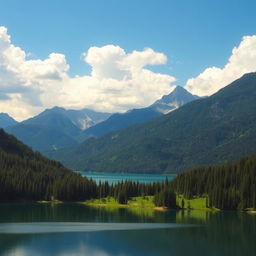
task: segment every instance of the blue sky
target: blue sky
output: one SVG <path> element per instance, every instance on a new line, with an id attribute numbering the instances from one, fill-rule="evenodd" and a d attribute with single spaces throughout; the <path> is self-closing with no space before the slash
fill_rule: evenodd
<path id="1" fill-rule="evenodd" d="M 181 86 L 190 76 L 195 76 L 208 66 L 224 66 L 234 46 L 238 44 L 244 35 L 251 35 L 256 33 L 256 21 L 255 17 L 256 1 L 218 0 L 213 1 L 197 0 L 179 0 L 175 1 L 169 0 L 131 0 L 127 1 L 113 0 L 95 0 L 91 1 L 83 0 L 68 1 L 54 0 L 36 1 L 32 0 L 20 1 L 9 0 L 1 2 L 0 17 L 1 24 L 7 27 L 14 43 L 39 58 L 45 58 L 50 52 L 59 52 L 65 54 L 71 67 L 71 75 L 87 73 L 90 69 L 81 60 L 80 55 L 90 47 L 110 44 L 119 45 L 127 51 L 138 50 L 148 47 L 164 53 L 168 58 L 168 64 L 154 68 L 155 70 L 170 73 L 179 79 Z"/>
<path id="2" fill-rule="evenodd" d="M 113 0 L 76 0 L 72 1 L 50 0 L 41 1 L 29 0 L 24 1 L 16 0 L 1 1 L 0 16 L 0 25 L 7 28 L 13 45 L 20 47 L 27 55 L 27 59 L 46 59 L 50 53 L 60 53 L 64 55 L 69 66 L 68 75 L 72 77 L 76 75 L 90 75 L 92 66 L 83 60 L 82 54 L 87 52 L 89 48 L 94 46 L 101 47 L 108 45 L 120 46 L 127 54 L 135 50 L 142 51 L 146 48 L 151 48 L 156 52 L 163 53 L 168 59 L 167 64 L 146 66 L 146 68 L 156 73 L 166 74 L 176 78 L 175 85 L 185 85 L 189 79 L 196 77 L 208 67 L 214 67 L 222 68 L 226 65 L 234 47 L 238 47 L 242 40 L 243 36 L 251 36 L 256 34 L 256 20 L 255 16 L 256 6 L 256 1 L 244 0 L 217 0 L 213 1 L 199 0 L 174 1 L 170 0 L 131 0 L 127 1 Z M 135 104 L 135 106 L 144 106 L 146 102 Z M 127 103 L 127 107 L 133 105 Z M 104 108 L 94 107 L 100 109 Z"/>

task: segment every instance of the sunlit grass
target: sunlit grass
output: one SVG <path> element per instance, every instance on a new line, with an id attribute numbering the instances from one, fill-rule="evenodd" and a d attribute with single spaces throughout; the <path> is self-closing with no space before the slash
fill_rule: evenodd
<path id="1" fill-rule="evenodd" d="M 121 207 L 130 208 L 128 207 L 137 208 L 154 208 L 155 206 L 153 202 L 153 196 L 147 196 L 143 197 L 134 197 L 129 200 L 128 200 L 127 204 L 121 204 L 116 201 L 113 197 L 108 197 L 97 199 L 93 199 L 85 201 L 84 204 L 91 206 L 98 206 L 117 207 Z"/>
<path id="2" fill-rule="evenodd" d="M 161 207 L 157 208 L 154 203 L 153 200 L 154 200 L 154 196 L 141 196 L 139 197 L 134 197 L 129 200 L 128 200 L 127 204 L 121 204 L 117 202 L 114 197 L 107 197 L 99 199 L 93 199 L 85 201 L 84 204 L 90 206 L 101 206 L 109 208 L 123 208 L 136 209 L 149 209 L 155 210 L 153 209 L 164 210 Z M 206 203 L 206 197 L 196 197 L 190 200 L 185 198 L 181 195 L 177 195 L 176 200 L 178 208 L 182 208 L 182 198 L 184 201 L 184 209 L 189 210 L 187 209 L 194 210 L 204 210 L 209 211 L 216 210 L 218 209 L 212 208 L 207 208 Z"/>
<path id="3" fill-rule="evenodd" d="M 181 208 L 182 208 L 182 200 L 184 200 L 184 209 L 204 210 L 219 210 L 215 208 L 211 208 L 207 207 L 207 198 L 205 197 L 195 197 L 191 199 L 187 199 L 182 196 L 184 195 L 177 195 L 176 200 L 177 205 Z"/>

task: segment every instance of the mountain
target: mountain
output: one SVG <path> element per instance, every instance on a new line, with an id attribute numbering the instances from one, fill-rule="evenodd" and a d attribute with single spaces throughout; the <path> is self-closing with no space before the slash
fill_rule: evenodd
<path id="1" fill-rule="evenodd" d="M 7 131 L 15 136 L 19 139 L 26 144 L 30 146 L 35 150 L 42 152 L 50 150 L 55 150 L 59 148 L 67 147 L 72 146 L 78 144 L 78 138 L 82 130 L 79 128 L 84 128 L 85 126 L 89 126 L 101 121 L 108 117 L 111 114 L 105 113 L 100 113 L 90 110 L 86 109 L 80 110 L 67 110 L 63 108 L 57 107 L 53 107 L 55 108 L 47 109 L 38 115 L 34 117 L 12 126 L 7 127 L 6 130 Z"/>
<path id="2" fill-rule="evenodd" d="M 131 125 L 142 123 L 153 119 L 169 112 L 189 102 L 199 98 L 199 97 L 191 94 L 182 87 L 178 86 L 169 94 L 164 96 L 149 107 L 138 109 L 133 109 L 123 114 L 119 113 L 111 115 L 108 119 L 104 121 L 85 130 L 81 138 L 85 139 L 89 137 L 94 136 L 98 137 L 110 132 L 119 130 Z"/>
<path id="3" fill-rule="evenodd" d="M 58 107 L 47 109 L 38 115 L 19 123 L 6 127 L 5 129 L 26 144 L 30 146 L 35 150 L 42 152 L 73 146 L 87 138 L 93 136 L 101 136 L 111 131 L 118 130 L 130 125 L 144 122 L 163 115 L 163 108 L 170 110 L 187 102 L 196 98 L 197 97 L 190 94 L 181 88 L 177 87 L 171 94 L 166 96 L 148 108 L 138 109 L 131 110 L 124 114 L 114 114 L 97 112 L 89 109 L 75 110 L 71 110 Z"/>
<path id="4" fill-rule="evenodd" d="M 99 138 L 92 138 L 72 148 L 51 153 L 51 157 L 60 160 L 66 165 L 80 170 L 89 171 L 120 172 L 153 172 L 157 173 L 170 172 L 177 173 L 194 167 L 225 163 L 256 152 L 256 73 L 251 73 L 245 75 L 219 91 L 212 96 L 194 101 L 187 104 L 170 113 L 146 123 L 132 126 L 116 132 L 111 133 Z"/>
<path id="5" fill-rule="evenodd" d="M 193 95 L 187 91 L 187 90 L 180 86 L 177 86 L 170 94 L 166 95 L 165 95 L 159 100 L 158 100 L 153 104 L 149 107 L 149 108 L 153 109 L 158 112 L 165 114 L 166 114 L 184 105 L 189 102 L 193 101 L 200 98 L 199 96 Z"/>
<path id="6" fill-rule="evenodd" d="M 50 127 L 42 125 L 30 124 L 25 124 L 21 123 L 14 126 L 6 128 L 5 129 L 7 132 L 15 136 L 24 143 L 28 145 L 34 149 L 38 151 L 43 152 L 50 150 L 55 149 L 71 146 L 78 144 L 78 142 L 70 136 L 58 130 L 53 127 Z"/>
<path id="7" fill-rule="evenodd" d="M 71 171 L 58 162 L 43 157 L 40 153 L 32 151 L 32 149 L 20 142 L 13 136 L 8 134 L 2 129 L 0 129 L 0 197 L 0 201 L 22 200 L 49 200 L 53 198 L 61 200 L 84 200 L 91 196 L 94 183 Z"/>
<path id="8" fill-rule="evenodd" d="M 72 121 L 64 115 L 55 111 L 45 110 L 45 111 L 34 117 L 24 121 L 16 125 L 6 128 L 5 130 L 12 134 L 26 144 L 30 146 L 35 150 L 42 152 L 53 149 L 76 145 L 78 143 L 75 138 L 80 133 L 80 129 L 72 123 Z"/>
<path id="9" fill-rule="evenodd" d="M 88 109 L 74 110 L 70 109 L 66 109 L 59 107 L 55 107 L 53 108 L 48 110 L 48 112 L 54 112 L 61 113 L 70 119 L 74 125 L 78 127 L 79 129 L 84 130 L 101 122 L 107 119 L 108 117 L 112 115 L 111 113 L 101 112 L 97 112 L 93 110 Z"/>
<path id="10" fill-rule="evenodd" d="M 15 120 L 10 116 L 6 113 L 0 113 L 0 128 L 3 128 L 17 124 L 18 122 Z"/>
<path id="11" fill-rule="evenodd" d="M 56 107 L 51 109 L 47 109 L 38 115 L 32 118 L 26 120 L 22 122 L 22 124 L 29 125 L 37 125 L 55 128 L 55 129 L 64 133 L 72 137 L 78 136 L 80 132 L 80 129 L 65 115 L 65 111 L 63 114 L 61 110 L 61 108 L 56 108 Z"/>

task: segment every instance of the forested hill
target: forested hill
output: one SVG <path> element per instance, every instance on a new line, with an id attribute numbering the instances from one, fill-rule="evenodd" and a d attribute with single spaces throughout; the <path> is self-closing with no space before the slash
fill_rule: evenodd
<path id="1" fill-rule="evenodd" d="M 50 156 L 61 161 L 66 165 L 80 170 L 114 172 L 171 172 L 176 173 L 194 168 L 200 166 L 207 166 L 235 160 L 243 156 L 249 155 L 256 152 L 256 73 L 251 73 L 245 75 L 219 91 L 210 97 L 191 102 L 176 110 L 164 116 L 144 124 L 133 126 L 118 132 L 114 132 L 97 139 L 91 139 L 73 148 L 55 152 Z"/>
<path id="2" fill-rule="evenodd" d="M 155 195 L 164 188 L 168 184 L 167 180 L 165 183 L 143 184 L 128 181 L 119 183 L 114 186 L 105 182 L 98 185 L 93 181 L 83 177 L 66 168 L 58 162 L 45 158 L 39 153 L 35 153 L 28 147 L 20 142 L 14 137 L 5 133 L 1 128 L 0 131 L 0 201 L 24 201 L 49 200 L 78 201 L 82 201 L 93 198 L 100 198 L 109 196 L 114 197 L 121 203 L 127 203 L 128 198 L 145 195 Z"/>
<path id="3" fill-rule="evenodd" d="M 64 200 L 83 200 L 92 197 L 93 193 L 95 194 L 95 189 L 96 185 L 92 182 L 71 171 L 58 162 L 45 158 L 39 153 L 35 153 L 28 147 L 19 141 L 13 136 L 6 133 L 0 128 L 0 200 L 49 200 L 53 198 Z"/>
<path id="4" fill-rule="evenodd" d="M 183 194 L 185 198 L 189 198 L 207 196 L 208 198 L 208 207 L 215 207 L 221 209 L 228 209 L 234 210 L 239 209 L 243 210 L 247 208 L 256 208 L 256 154 L 252 155 L 252 156 L 243 158 L 236 162 L 218 166 L 199 168 L 178 175 L 172 183 L 175 189 L 178 194 Z"/>

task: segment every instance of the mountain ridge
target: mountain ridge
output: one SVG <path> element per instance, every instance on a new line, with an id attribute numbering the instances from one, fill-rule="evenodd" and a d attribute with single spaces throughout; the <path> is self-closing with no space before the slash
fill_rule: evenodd
<path id="1" fill-rule="evenodd" d="M 117 113 L 112 115 L 106 120 L 100 123 L 85 130 L 81 138 L 85 139 L 86 138 L 93 136 L 97 137 L 102 136 L 110 132 L 116 131 L 132 125 L 146 122 L 153 119 L 161 116 L 176 109 L 181 106 L 189 102 L 194 100 L 199 99 L 199 97 L 191 94 L 182 87 L 178 86 L 171 92 L 167 95 L 165 95 L 160 99 L 155 102 L 151 105 L 147 107 L 138 109 L 132 109 L 124 113 Z"/>
<path id="2" fill-rule="evenodd" d="M 92 110 L 87 109 L 77 110 L 67 110 L 63 108 L 59 107 L 53 107 L 53 108 L 44 110 L 44 111 L 33 117 L 11 126 L 5 127 L 6 131 L 12 134 L 26 144 L 30 146 L 35 150 L 42 152 L 48 151 L 49 150 L 72 146 L 79 143 L 78 139 L 77 139 L 81 132 L 80 126 L 85 124 L 79 124 L 79 120 L 84 121 L 85 116 L 89 113 L 91 116 L 95 117 L 95 120 L 90 122 L 97 122 L 101 120 L 101 118 L 106 118 L 111 114 L 107 113 L 98 113 Z M 85 125 L 89 125 L 88 123 Z"/>
<path id="3" fill-rule="evenodd" d="M 250 73 L 233 82 L 208 98 L 203 98 L 189 103 L 168 114 L 143 124 L 131 126 L 120 131 L 114 132 L 97 139 L 91 139 L 75 147 L 57 152 L 52 152 L 51 156 L 61 161 L 68 166 L 79 170 L 90 171 L 121 172 L 173 172 L 177 173 L 194 167 L 225 163 L 227 161 L 231 161 L 250 154 L 256 152 L 256 73 Z"/>
<path id="4" fill-rule="evenodd" d="M 14 125 L 18 123 L 18 122 L 7 113 L 0 113 L 0 128 L 6 128 L 6 127 Z"/>

